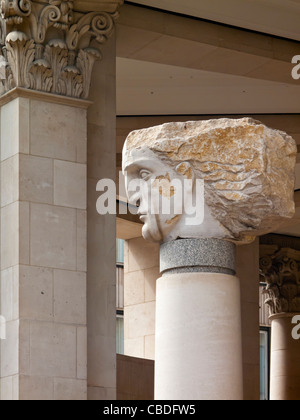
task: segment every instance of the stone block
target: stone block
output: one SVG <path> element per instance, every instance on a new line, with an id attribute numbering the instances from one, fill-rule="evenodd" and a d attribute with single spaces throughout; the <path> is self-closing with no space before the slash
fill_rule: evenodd
<path id="1" fill-rule="evenodd" d="M 19 199 L 19 160 L 18 155 L 14 155 L 13 157 L 9 158 L 1 163 L 1 208 L 16 201 Z"/>
<path id="2" fill-rule="evenodd" d="M 53 395 L 54 383 L 54 379 L 50 377 L 34 376 L 21 375 L 19 379 L 20 389 L 20 394 L 19 396 L 20 400 L 33 401 L 44 401 L 48 400 L 49 401 L 53 400 L 54 394 Z"/>
<path id="3" fill-rule="evenodd" d="M 76 327 L 68 325 L 40 322 L 32 322 L 30 326 L 30 373 L 34 376 L 76 378 Z"/>
<path id="4" fill-rule="evenodd" d="M 77 252 L 76 247 L 76 210 L 65 208 L 39 204 L 31 204 L 31 211 L 30 225 L 31 233 L 31 264 L 38 266 L 70 270 L 76 270 L 76 256 Z"/>
<path id="5" fill-rule="evenodd" d="M 19 227 L 18 223 L 19 219 L 19 202 L 15 202 L 5 207 L 1 210 L 1 265 L 3 269 L 17 265 L 19 262 Z"/>
<path id="6" fill-rule="evenodd" d="M 126 308 L 125 316 L 128 320 L 128 339 L 131 339 L 155 334 L 155 302 L 148 302 L 142 304 L 131 306 Z"/>
<path id="7" fill-rule="evenodd" d="M 4 105 L 1 109 L 1 162 L 13 156 L 19 152 L 19 123 L 18 119 L 19 113 L 19 101 L 20 100 L 16 99 Z"/>
<path id="8" fill-rule="evenodd" d="M 131 239 L 128 243 L 129 247 L 128 252 L 128 271 L 133 272 L 131 271 L 136 271 L 145 269 L 155 267 L 159 265 L 159 246 L 156 244 L 150 243 L 146 241 L 142 238 L 138 238 L 136 239 Z"/>
<path id="9" fill-rule="evenodd" d="M 31 155 L 47 157 L 69 161 L 76 162 L 78 156 L 81 162 L 85 156 L 86 145 L 83 139 L 86 139 L 86 112 L 81 109 L 68 106 L 35 100 L 31 100 L 31 128 L 30 139 Z"/>
<path id="10" fill-rule="evenodd" d="M 124 284 L 124 303 L 125 307 L 138 304 L 144 303 L 145 299 L 144 282 L 144 271 L 135 271 L 125 275 Z"/>
<path id="11" fill-rule="evenodd" d="M 85 210 L 87 205 L 87 184 L 86 165 L 62 161 L 54 160 L 54 204 L 56 205 L 81 209 Z"/>
<path id="12" fill-rule="evenodd" d="M 51 159 L 44 158 L 27 155 L 20 155 L 20 171 L 19 175 L 20 189 L 20 200 L 25 201 L 49 204 L 53 204 L 53 160 Z"/>
<path id="13" fill-rule="evenodd" d="M 19 273 L 19 290 L 20 295 L 19 299 L 20 313 L 23 318 L 44 321 L 53 321 L 53 270 L 49 269 L 30 266 L 20 266 Z"/>
<path id="14" fill-rule="evenodd" d="M 126 339 L 124 345 L 124 352 L 126 356 L 129 356 L 139 358 L 145 358 L 145 354 L 144 337 L 137 337 L 139 338 L 131 339 Z"/>
<path id="15" fill-rule="evenodd" d="M 54 400 L 57 401 L 70 401 L 68 400 L 74 401 L 87 400 L 87 382 L 84 380 L 72 379 L 54 378 Z"/>
<path id="16" fill-rule="evenodd" d="M 79 324 L 86 325 L 86 275 L 87 274 L 73 271 L 59 270 L 54 270 L 54 321 L 69 324 Z"/>
<path id="17" fill-rule="evenodd" d="M 18 319 L 19 315 L 19 271 L 17 266 L 5 269 L 1 273 L 1 291 L 0 295 L 1 301 L 1 315 L 8 321 L 13 321 Z"/>

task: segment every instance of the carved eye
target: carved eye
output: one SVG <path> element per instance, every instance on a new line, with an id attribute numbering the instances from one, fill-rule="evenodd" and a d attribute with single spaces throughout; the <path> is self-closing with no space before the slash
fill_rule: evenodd
<path id="1" fill-rule="evenodd" d="M 139 174 L 140 178 L 146 181 L 147 180 L 148 180 L 151 175 L 152 175 L 150 171 L 143 169 L 141 170 L 140 170 Z"/>

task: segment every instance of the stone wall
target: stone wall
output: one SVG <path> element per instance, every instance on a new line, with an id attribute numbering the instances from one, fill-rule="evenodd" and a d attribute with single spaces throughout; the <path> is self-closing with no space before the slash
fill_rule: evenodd
<path id="1" fill-rule="evenodd" d="M 129 356 L 154 360 L 155 323 L 155 301 L 156 281 L 159 276 L 159 245 L 147 242 L 142 238 L 136 238 L 125 242 L 124 281 L 124 310 L 125 318 L 124 322 L 125 338 L 125 354 Z"/>

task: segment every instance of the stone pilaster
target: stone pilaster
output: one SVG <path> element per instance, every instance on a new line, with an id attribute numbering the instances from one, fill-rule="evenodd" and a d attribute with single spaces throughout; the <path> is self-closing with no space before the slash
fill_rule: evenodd
<path id="1" fill-rule="evenodd" d="M 271 316 L 277 315 L 283 313 L 296 313 L 300 312 L 300 252 L 289 248 L 285 248 L 279 249 L 275 246 L 270 246 L 264 245 L 262 248 L 262 254 L 260 260 L 260 268 L 262 279 L 267 285 L 264 292 L 267 298 L 265 303 L 269 306 Z"/>
<path id="2" fill-rule="evenodd" d="M 96 1 L 25 0 L 21 1 L 1 1 L 1 64 L 6 76 L 1 82 L 1 302 L 0 314 L 6 319 L 6 339 L 1 341 L 1 399 L 87 399 L 87 332 L 88 328 L 87 313 L 88 278 L 87 257 L 87 223 L 88 121 L 87 110 L 91 103 L 88 99 L 94 65 L 101 57 L 105 42 L 113 35 L 119 2 L 106 0 Z M 110 112 L 115 116 L 115 109 Z"/>

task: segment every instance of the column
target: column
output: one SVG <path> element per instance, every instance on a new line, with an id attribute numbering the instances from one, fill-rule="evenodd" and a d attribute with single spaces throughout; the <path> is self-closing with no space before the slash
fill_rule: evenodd
<path id="1" fill-rule="evenodd" d="M 113 34 L 102 48 L 103 59 L 95 63 L 91 82 L 90 98 L 93 102 L 88 111 L 88 201 L 87 248 L 88 255 L 87 264 L 88 272 L 87 276 L 88 328 L 88 400 L 111 400 L 116 399 L 116 270 L 116 215 L 109 214 L 100 216 L 97 212 L 95 204 L 100 194 L 96 189 L 98 181 L 102 179 L 109 179 L 114 180 L 116 175 L 116 84 L 116 40 Z"/>
<path id="2" fill-rule="evenodd" d="M 211 239 L 186 239 L 167 243 L 161 246 L 161 270 L 163 274 L 157 283 L 156 332 L 156 360 L 155 391 L 156 399 L 187 400 L 243 400 L 243 391 L 240 286 L 239 280 L 235 275 L 235 245 L 226 241 Z"/>
<path id="3" fill-rule="evenodd" d="M 256 237 L 273 230 L 284 221 L 294 215 L 294 173 L 297 153 L 295 141 L 284 133 L 271 129 L 256 121 L 244 118 L 236 120 L 228 119 L 180 123 L 168 123 L 160 126 L 131 132 L 126 140 L 123 152 L 123 168 L 129 201 L 138 205 L 140 218 L 144 225 L 142 231 L 144 238 L 161 244 L 160 251 L 162 277 L 157 281 L 156 332 L 155 342 L 156 348 L 155 399 L 170 400 L 182 399 L 193 400 L 243 400 L 243 379 L 241 325 L 240 286 L 235 267 L 235 247 L 253 243 Z"/>
<path id="4" fill-rule="evenodd" d="M 2 1 L 1 6 L 1 50 L 5 64 L 6 78 L 1 81 L 1 303 L 0 315 L 6 319 L 6 339 L 1 341 L 1 400 L 26 400 L 51 399 L 78 400 L 87 398 L 87 109 L 92 103 L 88 101 L 93 65 L 101 56 L 101 52 L 92 42 L 103 44 L 113 33 L 117 2 L 95 2 L 96 8 L 92 8 L 93 2 L 28 1 L 22 2 Z"/>
<path id="5" fill-rule="evenodd" d="M 270 400 L 300 400 L 300 337 L 298 333 L 299 329 L 298 325 L 300 320 L 300 252 L 289 248 L 285 248 L 274 250 L 274 246 L 264 246 L 260 262 L 261 270 L 267 283 L 265 293 L 267 297 L 266 303 L 269 307 L 270 311 L 271 327 L 272 334 L 271 341 L 271 363 L 270 386 Z"/>

